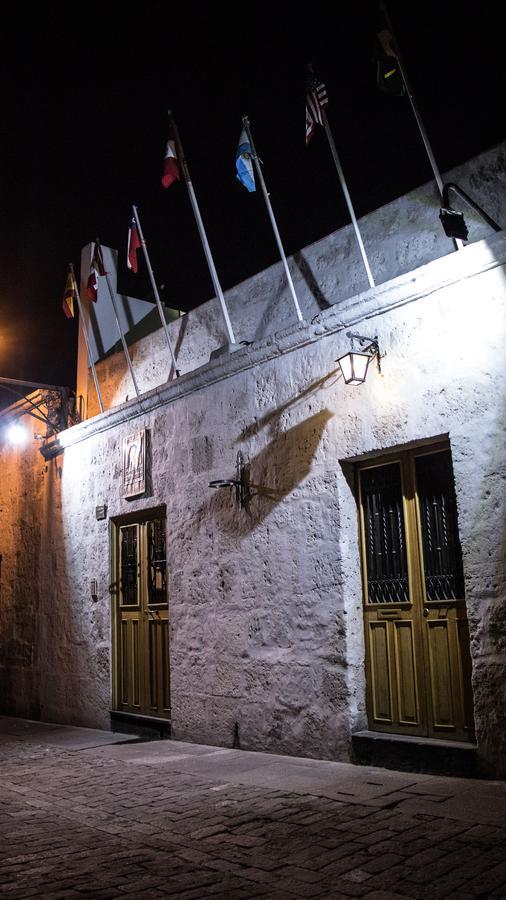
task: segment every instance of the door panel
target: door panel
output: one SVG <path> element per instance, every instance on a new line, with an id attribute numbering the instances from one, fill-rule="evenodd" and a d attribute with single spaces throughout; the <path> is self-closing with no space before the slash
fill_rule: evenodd
<path id="1" fill-rule="evenodd" d="M 112 540 L 114 613 L 113 646 L 114 668 L 113 703 L 116 709 L 128 712 L 170 718 L 169 641 L 166 566 L 165 520 L 159 517 L 144 521 L 113 526 Z"/>
<path id="2" fill-rule="evenodd" d="M 403 452 L 392 458 L 359 467 L 359 489 L 368 701 L 370 726 L 373 730 L 463 740 L 474 740 L 472 718 L 471 665 L 464 595 L 464 581 L 457 522 L 455 494 L 449 447 L 440 446 L 419 452 Z"/>
<path id="3" fill-rule="evenodd" d="M 427 628 L 429 655 L 430 685 L 431 693 L 432 725 L 435 731 L 455 729 L 454 708 L 452 690 L 452 671 L 449 636 L 449 620 L 438 620 L 428 621 Z"/>
<path id="4" fill-rule="evenodd" d="M 369 642 L 371 666 L 371 683 L 373 716 L 375 722 L 391 725 L 393 720 L 390 678 L 391 671 L 388 632 L 388 623 L 371 621 L 369 625 Z"/>
<path id="5" fill-rule="evenodd" d="M 393 623 L 395 638 L 397 677 L 397 692 L 399 707 L 399 721 L 402 726 L 420 725 L 416 669 L 415 641 L 412 621 L 398 621 Z"/>

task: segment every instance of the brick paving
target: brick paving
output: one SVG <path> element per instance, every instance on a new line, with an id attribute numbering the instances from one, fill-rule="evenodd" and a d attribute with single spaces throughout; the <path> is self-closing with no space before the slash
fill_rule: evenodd
<path id="1" fill-rule="evenodd" d="M 272 898 L 278 900 L 297 898 L 364 898 L 368 900 L 506 898 L 506 827 L 404 810 L 397 798 L 379 808 L 372 802 L 345 802 L 312 793 L 233 783 L 228 778 L 177 771 L 177 756 L 169 768 L 128 758 L 128 748 L 120 755 L 109 754 L 100 748 L 73 751 L 13 740 L 0 746 L 0 895 L 10 898 L 160 898 Z"/>

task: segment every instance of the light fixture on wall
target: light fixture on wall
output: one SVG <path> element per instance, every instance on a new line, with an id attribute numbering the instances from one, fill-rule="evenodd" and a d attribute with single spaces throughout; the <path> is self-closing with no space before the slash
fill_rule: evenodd
<path id="1" fill-rule="evenodd" d="M 372 338 L 363 336 L 352 332 L 347 332 L 345 335 L 351 339 L 351 350 L 337 360 L 341 370 L 345 384 L 357 385 L 365 382 L 370 361 L 376 357 L 379 371 L 381 372 L 379 346 L 377 337 Z M 355 349 L 354 342 L 359 341 L 359 349 Z"/>
<path id="2" fill-rule="evenodd" d="M 209 487 L 214 488 L 231 487 L 235 487 L 236 499 L 238 505 L 242 508 L 244 507 L 252 495 L 249 492 L 247 483 L 246 472 L 242 451 L 238 451 L 236 461 L 236 479 L 218 479 L 209 482 Z"/>
<path id="3" fill-rule="evenodd" d="M 450 203 L 449 196 L 451 190 L 455 193 L 496 232 L 502 231 L 501 226 L 496 222 L 461 188 L 456 183 L 448 182 L 443 187 L 442 196 L 443 206 L 440 210 L 439 217 L 443 226 L 446 236 L 468 241 L 468 229 L 465 222 L 463 214 L 453 209 Z"/>
<path id="4" fill-rule="evenodd" d="M 0 376 L 0 388 L 15 396 L 17 401 L 0 413 L 0 417 L 7 426 L 6 435 L 8 441 L 13 445 L 21 446 L 28 441 L 28 431 L 19 420 L 27 415 L 46 425 L 46 434 L 33 435 L 35 439 L 46 442 L 39 448 L 44 458 L 51 458 L 60 447 L 58 440 L 60 432 L 65 430 L 72 424 L 78 421 L 75 409 L 75 400 L 67 386 L 51 385 Z M 52 442 L 48 444 L 49 438 L 54 438 Z"/>
<path id="5" fill-rule="evenodd" d="M 457 211 L 450 207 L 440 209 L 439 217 L 444 229 L 446 236 L 467 241 L 468 237 L 468 230 L 464 218 L 463 213 Z"/>

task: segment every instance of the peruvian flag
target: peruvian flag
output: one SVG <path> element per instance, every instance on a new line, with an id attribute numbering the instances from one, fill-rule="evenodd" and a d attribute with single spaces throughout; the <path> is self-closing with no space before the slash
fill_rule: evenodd
<path id="1" fill-rule="evenodd" d="M 132 214 L 128 237 L 127 262 L 127 267 L 135 273 L 138 271 L 137 250 L 141 247 L 141 242 L 139 236 L 135 214 Z"/>
<path id="2" fill-rule="evenodd" d="M 94 248 L 87 285 L 86 294 L 88 299 L 94 302 L 97 302 L 98 290 L 98 275 L 103 276 L 107 275 L 104 264 L 101 247 L 95 243 Z"/>
<path id="3" fill-rule="evenodd" d="M 162 184 L 164 188 L 168 188 L 176 180 L 180 179 L 179 163 L 178 162 L 175 146 L 175 142 L 172 140 L 168 140 L 162 176 Z"/>

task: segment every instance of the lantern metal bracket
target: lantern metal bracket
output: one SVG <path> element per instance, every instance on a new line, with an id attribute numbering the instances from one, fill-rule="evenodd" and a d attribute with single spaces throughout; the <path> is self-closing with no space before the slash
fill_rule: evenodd
<path id="1" fill-rule="evenodd" d="M 244 508 L 247 504 L 250 498 L 255 495 L 249 491 L 246 467 L 242 453 L 239 449 L 236 459 L 236 479 L 217 479 L 209 482 L 209 488 L 235 487 L 236 500 L 240 508 Z"/>
<path id="2" fill-rule="evenodd" d="M 370 353 L 371 357 L 372 358 L 376 357 L 379 372 L 381 373 L 381 356 L 379 348 L 378 337 L 368 337 L 350 331 L 346 332 L 346 336 L 351 339 L 351 345 L 353 350 L 355 340 L 359 341 L 360 345 L 365 344 L 367 346 L 360 346 L 360 352 L 366 353 Z"/>

